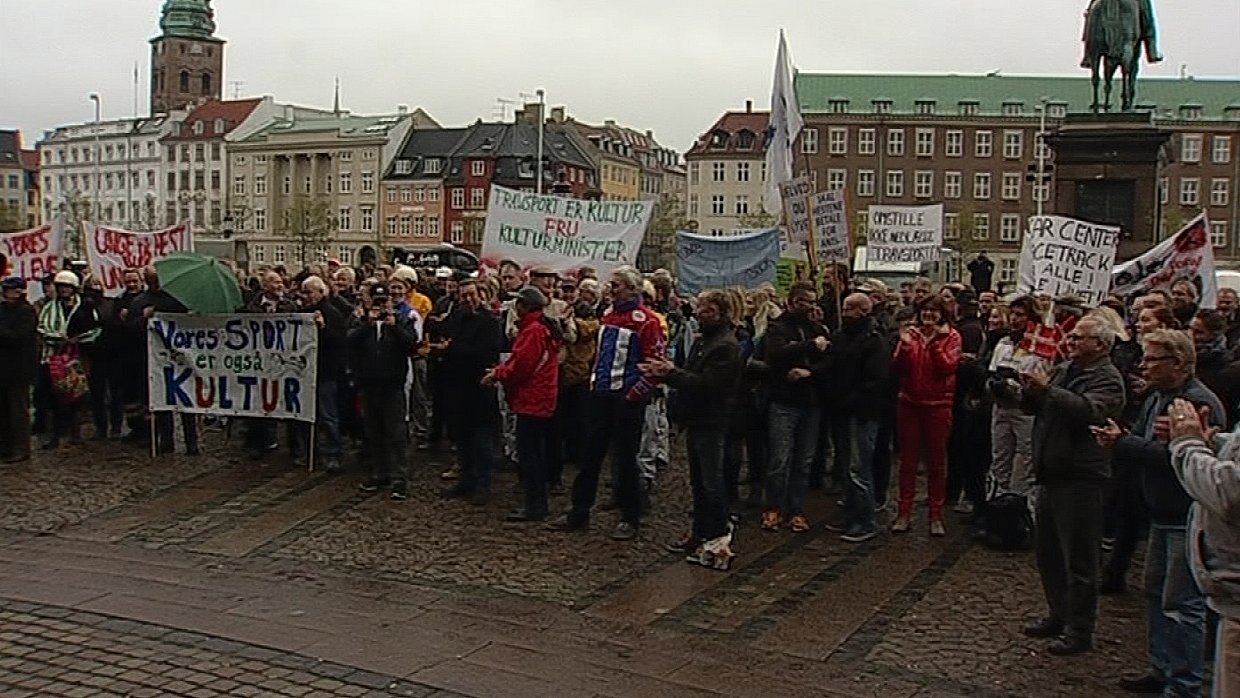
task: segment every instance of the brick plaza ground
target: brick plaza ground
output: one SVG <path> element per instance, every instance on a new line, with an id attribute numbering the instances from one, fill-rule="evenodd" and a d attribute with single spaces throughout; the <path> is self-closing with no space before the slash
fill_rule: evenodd
<path id="1" fill-rule="evenodd" d="M 357 492 L 358 473 L 334 477 L 292 469 L 281 454 L 257 463 L 241 459 L 215 434 L 203 456 L 150 459 L 122 445 L 95 444 L 37 455 L 33 463 L 0 467 L 0 696 L 437 696 L 613 696 L 745 696 L 917 698 L 1119 696 L 1115 677 L 1145 668 L 1143 605 L 1138 595 L 1104 597 L 1096 652 L 1062 660 L 1019 632 L 1042 608 L 1031 554 L 1000 554 L 974 545 L 954 520 L 946 540 L 928 537 L 923 511 L 911 534 L 850 546 L 818 525 L 837 514 L 833 496 L 811 497 L 815 531 L 798 535 L 740 529 L 737 566 L 726 574 L 690 566 L 662 549 L 684 529 L 688 500 L 683 466 L 674 464 L 662 475 L 654 512 L 635 543 L 615 543 L 606 538 L 615 515 L 598 511 L 589 533 L 564 535 L 501 521 L 518 499 L 510 470 L 498 475 L 493 503 L 481 509 L 437 496 L 449 453 L 415 454 L 417 478 L 404 504 Z"/>

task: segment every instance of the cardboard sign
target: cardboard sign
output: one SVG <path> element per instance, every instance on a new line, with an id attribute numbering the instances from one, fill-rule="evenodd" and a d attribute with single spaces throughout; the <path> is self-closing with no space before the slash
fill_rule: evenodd
<path id="1" fill-rule="evenodd" d="M 869 261 L 873 263 L 919 263 L 934 262 L 938 260 L 943 238 L 943 204 L 922 206 L 898 206 L 874 205 L 869 207 L 867 247 Z"/>
<path id="2" fill-rule="evenodd" d="M 19 276 L 27 281 L 27 297 L 32 302 L 43 297 L 41 278 L 47 274 L 57 270 L 62 253 L 64 234 L 61 218 L 57 218 L 52 222 L 27 230 L 0 235 L 0 250 L 7 259 L 8 269 L 3 270 L 3 276 Z"/>
<path id="3" fill-rule="evenodd" d="M 82 224 L 85 230 L 88 260 L 91 274 L 102 281 L 105 295 L 117 295 L 123 291 L 123 278 L 125 270 L 148 266 L 155 261 L 175 252 L 190 251 L 193 245 L 192 232 L 187 222 L 158 231 L 137 232 L 109 226 Z"/>
<path id="4" fill-rule="evenodd" d="M 1198 288 L 1199 308 L 1215 308 L 1217 300 L 1217 281 L 1213 249 L 1210 240 L 1207 213 L 1202 212 L 1174 235 L 1137 258 L 1115 267 L 1111 276 L 1112 292 L 1126 298 L 1153 290 L 1160 289 L 1169 291 L 1175 282 L 1185 278 Z"/>
<path id="5" fill-rule="evenodd" d="M 847 263 L 851 258 L 851 248 L 846 210 L 846 199 L 844 190 L 831 190 L 815 193 L 811 199 L 811 213 L 815 239 L 814 248 L 820 262 L 818 267 L 824 267 L 833 261 Z"/>
<path id="6" fill-rule="evenodd" d="M 789 237 L 792 242 L 803 246 L 809 241 L 811 229 L 811 219 L 809 198 L 813 191 L 808 179 L 804 177 L 797 177 L 786 183 L 780 185 L 780 192 L 783 203 Z"/>
<path id="7" fill-rule="evenodd" d="M 1121 231 L 1119 227 L 1096 224 L 1062 216 L 1046 215 L 1030 217 L 1028 230 L 1021 251 L 1017 292 L 1046 294 L 1054 297 L 1069 294 L 1079 296 L 1087 306 L 1096 307 L 1105 299 L 1111 284 L 1111 273 Z"/>

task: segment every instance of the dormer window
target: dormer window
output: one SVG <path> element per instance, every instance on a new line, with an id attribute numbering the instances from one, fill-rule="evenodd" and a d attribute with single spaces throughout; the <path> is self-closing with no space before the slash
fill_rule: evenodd
<path id="1" fill-rule="evenodd" d="M 1240 120 L 1240 105 L 1233 105 L 1235 104 L 1227 106 L 1224 110 L 1224 117 L 1229 120 Z"/>
<path id="2" fill-rule="evenodd" d="M 424 174 L 437 174 L 441 172 L 442 166 L 442 162 L 437 158 L 430 158 L 424 161 Z"/>
<path id="3" fill-rule="evenodd" d="M 1048 106 L 1048 116 L 1055 118 L 1061 118 L 1066 116 L 1068 104 L 1061 102 L 1051 102 Z"/>
<path id="4" fill-rule="evenodd" d="M 1018 101 L 1005 101 L 1003 104 L 1003 114 L 1006 116 L 1023 116 L 1023 103 Z"/>
<path id="5" fill-rule="evenodd" d="M 726 148 L 729 140 L 727 131 L 716 131 L 712 133 L 710 141 L 710 148 L 715 149 L 722 149 Z"/>
<path id="6" fill-rule="evenodd" d="M 829 101 L 829 112 L 836 114 L 841 114 L 848 113 L 849 104 L 849 100 L 845 99 L 834 99 Z"/>
<path id="7" fill-rule="evenodd" d="M 918 99 L 916 102 L 916 110 L 919 115 L 934 115 L 936 108 L 936 101 L 931 99 Z"/>
<path id="8" fill-rule="evenodd" d="M 529 179 L 535 177 L 535 169 L 533 159 L 526 158 L 518 163 L 518 177 L 525 179 Z"/>
<path id="9" fill-rule="evenodd" d="M 221 118 L 217 118 L 214 123 L 214 133 L 221 134 L 225 133 L 227 126 L 225 120 Z"/>
<path id="10" fill-rule="evenodd" d="M 975 116 L 978 114 L 979 104 L 978 100 L 961 100 L 958 104 L 958 110 L 960 115 L 965 116 Z"/>
<path id="11" fill-rule="evenodd" d="M 1200 119 L 1202 112 L 1202 106 L 1198 104 L 1186 104 L 1180 106 L 1179 110 L 1181 119 L 1191 120 Z"/>
<path id="12" fill-rule="evenodd" d="M 891 112 L 892 100 L 888 99 L 874 99 L 872 103 L 874 113 L 879 114 L 887 114 Z"/>
<path id="13" fill-rule="evenodd" d="M 747 150 L 752 148 L 755 140 L 755 134 L 751 131 L 747 129 L 742 129 L 738 135 L 738 148 Z"/>
<path id="14" fill-rule="evenodd" d="M 205 125 L 203 121 L 199 120 L 194 122 L 192 126 L 192 131 L 194 135 L 202 135 L 205 129 Z"/>
<path id="15" fill-rule="evenodd" d="M 395 173 L 399 175 L 407 175 L 412 173 L 413 169 L 413 162 L 408 159 L 398 159 L 395 168 Z"/>

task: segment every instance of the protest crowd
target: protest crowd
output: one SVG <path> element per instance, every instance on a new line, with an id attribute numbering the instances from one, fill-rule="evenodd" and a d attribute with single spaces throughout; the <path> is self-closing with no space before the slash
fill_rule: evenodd
<path id="1" fill-rule="evenodd" d="M 916 278 L 891 288 L 878 279 L 851 276 L 845 264 L 823 271 L 821 283 L 711 289 L 683 298 L 671 273 L 622 267 L 600 277 L 587 267 L 570 274 L 507 262 L 475 274 L 403 266 L 356 269 L 331 261 L 294 272 L 279 265 L 238 277 L 245 314 L 301 313 L 318 328 L 315 423 L 152 411 L 146 376 L 148 325 L 156 313 L 185 313 L 153 268 L 125 269 L 123 294 L 107 298 L 98 279 L 66 269 L 39 279 L 43 298 L 31 305 L 25 278 L 6 278 L 0 313 L 0 455 L 8 464 L 30 459 L 32 443 L 49 450 L 88 439 L 124 441 L 162 454 L 200 452 L 204 424 L 224 429 L 257 459 L 286 448 L 293 465 L 364 473 L 361 489 L 404 501 L 421 452 L 454 453 L 443 495 L 477 506 L 489 503 L 495 469 L 516 464 L 524 494 L 506 520 L 538 523 L 566 532 L 586 530 L 599 509 L 615 511 L 612 539 L 634 539 L 664 471 L 687 462 L 694 506 L 682 540 L 668 541 L 669 550 L 707 568 L 727 569 L 741 548 L 735 528 L 752 517 L 760 531 L 802 533 L 820 525 L 855 543 L 918 526 L 937 538 L 956 525 L 994 549 L 1033 549 L 1045 592 L 1047 615 L 1024 632 L 1048 640 L 1051 654 L 1072 655 L 1092 649 L 1099 594 L 1125 593 L 1136 548 L 1146 538 L 1142 586 L 1149 602 L 1149 668 L 1122 681 L 1130 691 L 1169 696 L 1200 695 L 1211 641 L 1217 648 L 1215 695 L 1240 696 L 1240 567 L 1240 440 L 1231 431 L 1240 408 L 1240 300 L 1231 289 L 1218 289 L 1216 307 L 1202 307 L 1200 285 L 1181 278 L 1167 288 L 1086 305 L 1076 296 L 996 294 L 984 257 L 967 285 Z M 806 513 L 806 493 L 817 488 L 842 498 L 842 518 L 811 523 Z"/>

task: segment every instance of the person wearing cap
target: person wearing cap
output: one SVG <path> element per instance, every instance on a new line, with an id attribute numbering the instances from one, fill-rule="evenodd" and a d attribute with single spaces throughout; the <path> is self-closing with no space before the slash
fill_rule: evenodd
<path id="1" fill-rule="evenodd" d="M 396 309 L 409 315 L 422 340 L 411 359 L 411 383 L 409 387 L 409 417 L 413 437 L 418 448 L 422 450 L 428 450 L 432 407 L 428 374 L 429 341 L 425 329 L 425 322 L 432 310 L 431 300 L 417 289 L 418 275 L 413 268 L 401 265 L 394 270 L 389 289 L 395 297 L 399 296 Z"/>
<path id="2" fill-rule="evenodd" d="M 370 288 L 367 306 L 358 308 L 348 336 L 348 354 L 361 398 L 366 437 L 371 450 L 371 476 L 360 485 L 362 492 L 373 492 L 390 487 L 390 500 L 401 501 L 407 499 L 409 474 L 408 447 L 405 423 L 406 402 L 404 388 L 409 372 L 409 356 L 416 346 L 419 337 L 409 318 L 395 312 L 393 300 L 384 284 L 376 284 Z"/>
<path id="3" fill-rule="evenodd" d="M 498 383 L 503 384 L 505 396 L 516 419 L 517 454 L 524 494 L 524 505 L 507 516 L 509 521 L 542 521 L 548 514 L 548 465 L 549 427 L 556 408 L 558 392 L 559 358 L 563 336 L 561 324 L 546 317 L 545 313 L 549 300 L 542 290 L 531 285 L 518 291 L 513 307 L 518 315 L 518 333 L 513 342 L 511 354 L 505 361 L 482 377 L 483 385 Z"/>
<path id="4" fill-rule="evenodd" d="M 100 333 L 100 322 L 96 310 L 82 299 L 80 292 L 81 283 L 77 275 L 70 271 L 60 271 L 54 277 L 55 297 L 43 307 L 39 317 L 38 330 L 43 342 L 41 378 L 51 387 L 50 363 L 56 354 L 79 352 L 81 346 L 93 343 Z M 42 446 L 46 449 L 57 448 L 63 435 L 73 444 L 80 443 L 80 399 L 68 399 L 50 390 L 53 419 L 48 438 Z"/>
<path id="5" fill-rule="evenodd" d="M 21 462 L 30 459 L 31 432 L 30 413 L 30 391 L 38 370 L 38 347 L 37 316 L 27 297 L 25 279 L 11 276 L 0 283 L 4 298 L 0 302 L 0 354 L 5 358 L 0 363 L 0 458 L 6 463 Z"/>

